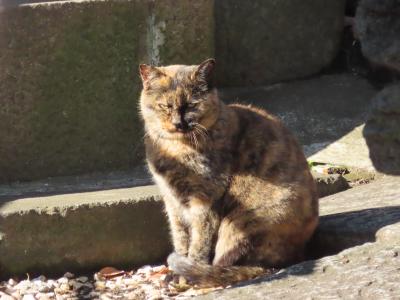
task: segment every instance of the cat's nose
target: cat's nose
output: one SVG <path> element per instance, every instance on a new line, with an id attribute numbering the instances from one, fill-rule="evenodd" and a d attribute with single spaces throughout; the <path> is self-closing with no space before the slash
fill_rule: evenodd
<path id="1" fill-rule="evenodd" d="M 187 123 L 186 122 L 182 122 L 180 121 L 178 122 L 173 122 L 173 124 L 178 131 L 183 131 L 188 129 Z"/>

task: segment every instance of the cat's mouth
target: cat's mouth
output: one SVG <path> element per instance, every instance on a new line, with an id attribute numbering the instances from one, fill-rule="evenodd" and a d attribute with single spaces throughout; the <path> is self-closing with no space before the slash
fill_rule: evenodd
<path id="1" fill-rule="evenodd" d="M 165 135 L 164 136 L 165 139 L 174 140 L 191 140 L 193 139 L 193 135 L 196 135 L 195 139 L 197 136 L 196 132 L 192 127 L 191 129 L 179 130 L 167 131 L 167 134 Z"/>
<path id="2" fill-rule="evenodd" d="M 181 131 L 175 130 L 165 130 L 163 134 L 161 136 L 165 139 L 182 139 L 189 135 L 190 133 L 190 131 L 184 130 L 186 131 L 179 130 Z"/>
<path id="3" fill-rule="evenodd" d="M 197 124 L 191 125 L 193 124 L 189 124 L 189 125 L 183 128 L 179 128 L 173 127 L 175 128 L 168 127 L 170 128 L 165 128 L 165 133 L 166 133 L 164 137 L 168 139 L 182 140 L 186 139 L 187 140 L 198 140 L 201 138 L 205 139 L 208 135 L 208 131 L 204 126 Z"/>
<path id="4" fill-rule="evenodd" d="M 175 132 L 182 134 L 186 134 L 191 132 L 192 130 L 193 132 L 193 128 L 187 128 L 185 129 L 176 129 Z"/>
<path id="5" fill-rule="evenodd" d="M 189 134 L 194 131 L 194 126 L 188 125 L 185 126 L 175 127 L 174 128 L 169 130 L 170 133 L 184 135 Z"/>
<path id="6" fill-rule="evenodd" d="M 178 139 L 182 139 L 186 137 L 189 137 L 192 133 L 193 131 L 189 129 L 185 129 L 187 130 L 175 130 L 171 132 L 169 132 L 172 136 Z"/>

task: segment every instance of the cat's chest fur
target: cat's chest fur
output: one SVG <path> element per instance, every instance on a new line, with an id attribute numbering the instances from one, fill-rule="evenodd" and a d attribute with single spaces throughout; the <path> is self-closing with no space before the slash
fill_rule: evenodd
<path id="1" fill-rule="evenodd" d="M 198 152 L 193 150 L 183 151 L 181 150 L 174 153 L 166 153 L 160 150 L 158 155 L 149 161 L 154 166 L 155 170 L 158 174 L 162 176 L 166 176 L 170 173 L 184 173 L 189 175 L 207 178 L 212 176 L 213 172 L 212 164 L 214 160 L 213 156 L 210 152 L 204 153 Z"/>
<path id="2" fill-rule="evenodd" d="M 218 153 L 210 151 L 206 152 L 202 152 L 191 150 L 185 151 L 180 150 L 179 152 L 171 153 L 164 153 L 158 149 L 153 154 L 148 156 L 148 164 L 155 180 L 163 195 L 173 195 L 174 197 L 183 201 L 189 197 L 195 195 L 199 195 L 205 197 L 216 190 L 221 188 L 221 183 L 225 182 L 227 177 L 226 171 L 221 163 L 222 160 L 218 157 Z"/>

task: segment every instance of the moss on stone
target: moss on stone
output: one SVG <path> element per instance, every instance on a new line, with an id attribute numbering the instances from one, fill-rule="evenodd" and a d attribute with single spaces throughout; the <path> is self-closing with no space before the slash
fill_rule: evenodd
<path id="1" fill-rule="evenodd" d="M 143 158 L 141 145 L 142 129 L 137 110 L 137 102 L 140 85 L 135 71 L 138 59 L 137 46 L 139 42 L 138 24 L 143 23 L 143 13 L 135 2 L 120 3 L 116 2 L 89 3 L 78 10 L 63 9 L 61 17 L 73 18 L 65 22 L 65 28 L 57 32 L 58 38 L 51 52 L 52 63 L 46 66 L 39 81 L 38 105 L 34 110 L 32 124 L 35 134 L 35 164 L 42 169 L 49 165 L 55 166 L 51 175 L 57 175 L 118 168 L 128 168 Z"/>
<path id="2" fill-rule="evenodd" d="M 214 55 L 214 1 L 210 0 L 188 1 L 181 1 L 177 6 L 175 0 L 158 1 L 153 11 L 156 24 L 164 23 L 165 27 L 163 30 L 164 38 L 164 42 L 160 49 L 161 64 L 197 64 Z"/>
<path id="3" fill-rule="evenodd" d="M 213 53 L 211 0 L 202 0 L 195 4 L 196 11 L 188 1 L 181 1 L 176 10 L 171 10 L 173 1 L 157 2 L 135 0 L 130 1 L 97 1 L 44 4 L 7 9 L 0 19 L 0 68 L 6 72 L 0 74 L 0 136 L 0 181 L 28 180 L 53 176 L 85 173 L 95 171 L 126 169 L 143 162 L 142 124 L 138 111 L 138 101 L 141 85 L 137 70 L 138 63 L 148 62 L 151 55 L 148 43 L 150 31 L 149 19 L 153 17 L 156 23 L 165 22 L 165 39 L 157 45 L 161 62 L 196 63 Z"/>

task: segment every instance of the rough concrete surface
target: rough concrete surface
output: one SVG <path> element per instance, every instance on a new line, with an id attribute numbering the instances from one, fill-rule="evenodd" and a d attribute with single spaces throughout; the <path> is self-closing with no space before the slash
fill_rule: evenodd
<path id="1" fill-rule="evenodd" d="M 195 299 L 216 299 L 223 300 L 246 299 L 318 299 L 399 299 L 400 295 L 399 283 L 400 279 L 400 260 L 399 256 L 400 248 L 397 244 L 386 245 L 382 243 L 369 243 L 364 245 L 348 249 L 337 255 L 326 257 L 316 261 L 307 261 L 284 270 L 268 278 L 262 279 L 220 292 L 199 297 Z"/>
<path id="2" fill-rule="evenodd" d="M 139 118 L 137 101 L 141 86 L 138 70 L 139 63 L 169 64 L 174 63 L 197 63 L 214 54 L 213 0 L 189 1 L 157 1 L 157 6 L 153 1 L 131 0 L 117 1 L 69 1 L 33 4 L 5 8 L 0 15 L 0 182 L 10 182 L 18 180 L 30 180 L 55 176 L 80 174 L 96 171 L 125 170 L 143 162 L 142 123 Z"/>
<path id="3" fill-rule="evenodd" d="M 225 86 L 235 86 L 260 85 L 312 75 L 329 65 L 337 53 L 339 46 L 343 27 L 345 4 L 345 0 L 328 1 L 312 0 L 302 1 L 280 0 L 260 0 L 252 1 L 230 0 L 215 1 L 216 29 L 216 56 L 218 63 L 218 81 Z"/>
<path id="4" fill-rule="evenodd" d="M 372 97 L 376 94 L 376 89 L 364 78 L 348 74 L 331 74 L 308 79 L 276 84 L 268 86 L 252 88 L 238 88 L 220 89 L 220 96 L 226 103 L 243 102 L 264 108 L 279 116 L 282 120 L 297 137 L 302 145 L 314 146 L 308 155 L 320 150 L 330 143 L 340 138 L 358 126 L 364 123 L 368 114 Z"/>
<path id="5" fill-rule="evenodd" d="M 377 232 L 383 227 L 400 222 L 400 177 L 390 177 L 386 176 L 366 185 L 358 186 L 346 191 L 342 192 L 320 199 L 320 214 L 322 217 L 318 228 L 311 245 L 313 255 L 324 255 L 331 254 L 349 247 L 375 241 Z"/>
<path id="6" fill-rule="evenodd" d="M 400 42 L 399 38 L 400 28 L 400 1 L 396 0 L 383 0 L 379 1 L 371 0 L 361 0 L 356 11 L 355 22 L 355 30 L 360 41 L 363 54 L 372 62 L 395 70 L 400 71 Z"/>
<path id="7" fill-rule="evenodd" d="M 162 206 L 160 194 L 155 186 L 146 186 L 142 187 L 102 190 L 103 191 L 60 194 L 51 196 L 29 197 L 13 194 L 4 197 L 0 205 L 0 268 L 1 276 L 20 274 L 28 272 L 49 274 L 54 273 L 60 274 L 66 270 L 80 272 L 98 268 L 108 265 L 131 268 L 145 264 L 162 262 L 170 250 L 168 227 Z M 389 209 L 368 209 L 381 206 L 389 206 L 398 200 L 397 194 L 393 193 L 394 187 L 398 185 L 398 181 L 379 181 L 365 187 L 371 197 L 382 197 L 381 202 L 361 200 L 365 197 L 362 189 L 355 188 L 321 200 L 321 215 L 344 213 L 347 207 L 353 213 L 324 216 L 310 252 L 311 257 L 323 255 L 365 242 L 373 240 L 377 224 L 386 224 L 396 215 Z M 383 223 L 374 223 L 362 229 L 350 226 L 357 220 L 366 224 L 371 216 Z M 28 195 L 32 192 L 32 188 L 26 188 Z M 356 212 L 361 205 L 365 211 Z M 336 221 L 344 226 L 336 226 Z M 58 190 L 53 186 L 51 192 Z M 64 190 L 63 184 L 60 190 Z"/>
<path id="8" fill-rule="evenodd" d="M 13 182 L 9 184 L 0 184 L 0 203 L 3 201 L 8 201 L 22 198 L 63 194 L 105 190 L 134 187 L 148 185 L 154 183 L 146 167 L 142 165 L 127 171 L 117 171 L 102 173 L 95 173 L 73 176 L 68 176 L 52 177 L 45 179 L 35 181 L 23 182 Z"/>
<path id="9" fill-rule="evenodd" d="M 109 190 L 134 187 L 139 186 L 151 185 L 153 182 L 152 177 L 144 165 L 129 171 L 123 172 L 96 173 L 83 175 L 73 176 L 54 177 L 42 180 L 27 182 L 14 182 L 10 184 L 0 184 L 0 203 L 22 198 L 35 197 L 44 197 L 52 195 L 56 195 L 72 193 L 76 194 L 84 192 Z M 341 176 L 337 174 L 322 174 L 318 172 L 313 172 L 314 177 L 321 197 L 336 193 L 346 189 L 349 187 L 346 180 Z"/>
<path id="10" fill-rule="evenodd" d="M 307 159 L 313 162 L 321 162 L 360 168 L 369 171 L 374 171 L 375 169 L 374 165 L 370 157 L 370 153 L 369 148 L 363 135 L 364 124 L 356 127 L 342 137 L 335 141 L 330 143 L 319 143 L 305 146 L 305 152 L 307 156 Z M 313 147 L 322 148 L 318 151 Z"/>
<path id="11" fill-rule="evenodd" d="M 372 108 L 364 129 L 363 133 L 370 151 L 370 156 L 375 168 L 379 171 L 383 173 L 395 175 L 400 175 L 400 83 L 399 83 L 388 86 L 375 96 L 372 103 Z"/>
<path id="12" fill-rule="evenodd" d="M 336 243 L 342 243 L 347 239 L 362 237 L 357 243 L 348 246 L 354 246 L 335 255 L 324 257 L 320 259 L 306 261 L 283 270 L 272 276 L 247 282 L 231 288 L 204 296 L 198 297 L 198 299 L 333 299 L 400 299 L 400 245 L 400 177 L 387 177 L 378 181 L 321 199 L 321 212 L 322 216 L 319 231 L 321 238 L 327 239 L 336 231 Z M 319 245 L 328 249 L 333 244 L 324 244 Z"/>
<path id="13" fill-rule="evenodd" d="M 312 172 L 312 174 L 317 184 L 318 194 L 320 198 L 323 197 L 343 191 L 349 188 L 350 187 L 348 182 L 347 181 L 342 175 L 338 174 L 324 174 L 316 172 Z"/>
<path id="14" fill-rule="evenodd" d="M 0 203 L 0 271 L 1 277 L 29 273 L 33 276 L 40 273 L 47 274 L 61 274 L 67 270 L 74 272 L 97 270 L 105 266 L 124 267 L 132 268 L 149 263 L 162 262 L 170 250 L 168 227 L 158 192 L 154 186 L 132 188 L 74 194 L 68 194 L 34 198 L 21 199 Z"/>

